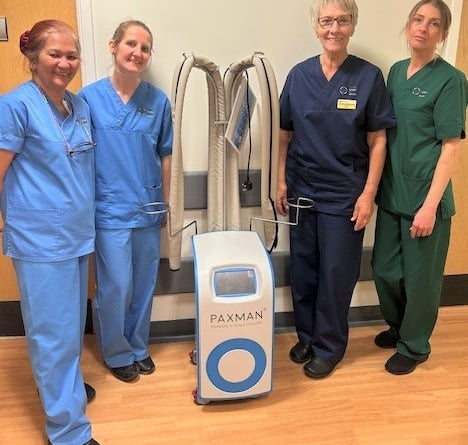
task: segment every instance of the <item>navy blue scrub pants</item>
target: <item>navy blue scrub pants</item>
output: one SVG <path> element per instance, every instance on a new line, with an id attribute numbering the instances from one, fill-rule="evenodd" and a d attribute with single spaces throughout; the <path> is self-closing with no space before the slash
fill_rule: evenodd
<path id="1" fill-rule="evenodd" d="M 348 312 L 354 288 L 359 277 L 364 230 L 355 233 L 349 216 L 340 216 L 317 212 L 312 210 L 301 210 L 298 225 L 290 227 L 291 279 L 291 287 L 296 331 L 300 341 L 313 347 L 314 355 L 328 361 L 336 362 L 342 359 L 346 349 L 348 340 Z"/>

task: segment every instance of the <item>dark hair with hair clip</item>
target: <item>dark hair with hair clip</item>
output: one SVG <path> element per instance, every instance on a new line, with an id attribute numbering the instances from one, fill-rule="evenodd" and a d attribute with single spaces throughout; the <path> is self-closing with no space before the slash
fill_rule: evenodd
<path id="1" fill-rule="evenodd" d="M 25 54 L 26 56 L 26 52 L 28 49 L 29 43 L 29 39 L 30 31 L 25 31 L 20 37 L 19 45 L 21 53 Z"/>
<path id="2" fill-rule="evenodd" d="M 74 40 L 78 54 L 80 54 L 81 49 L 78 37 L 74 30 L 67 24 L 58 20 L 44 20 L 35 23 L 31 30 L 25 32 L 21 35 L 19 44 L 21 52 L 31 61 L 37 61 L 40 52 L 45 45 L 49 34 L 56 32 L 69 34 Z"/>

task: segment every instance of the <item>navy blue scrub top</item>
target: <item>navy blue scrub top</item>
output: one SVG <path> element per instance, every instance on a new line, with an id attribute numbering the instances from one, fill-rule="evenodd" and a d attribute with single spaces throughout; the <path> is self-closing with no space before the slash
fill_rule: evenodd
<path id="1" fill-rule="evenodd" d="M 351 215 L 357 198 L 362 193 L 367 177 L 369 165 L 369 150 L 366 139 L 367 133 L 395 126 L 395 119 L 391 103 L 382 74 L 379 68 L 360 58 L 349 55 L 329 82 L 323 73 L 318 56 L 310 58 L 296 65 L 289 73 L 280 97 L 280 125 L 283 130 L 292 132 L 292 138 L 289 145 L 286 167 L 287 171 L 288 193 L 290 197 L 307 197 L 315 201 L 315 210 L 338 215 Z"/>

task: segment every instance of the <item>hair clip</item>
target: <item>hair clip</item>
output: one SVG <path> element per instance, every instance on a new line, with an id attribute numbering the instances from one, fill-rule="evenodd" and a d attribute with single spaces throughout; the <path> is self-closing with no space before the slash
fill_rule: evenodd
<path id="1" fill-rule="evenodd" d="M 30 31 L 28 30 L 24 32 L 23 33 L 20 37 L 20 51 L 23 53 L 28 50 L 29 44 L 29 39 Z"/>

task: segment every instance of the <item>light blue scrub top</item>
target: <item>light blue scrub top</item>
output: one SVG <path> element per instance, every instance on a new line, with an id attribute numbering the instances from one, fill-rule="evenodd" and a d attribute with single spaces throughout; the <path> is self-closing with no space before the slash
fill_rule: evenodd
<path id="1" fill-rule="evenodd" d="M 65 97 L 72 111 L 65 119 L 52 103 L 48 104 L 46 97 L 32 80 L 0 97 L 0 149 L 8 150 L 16 153 L 6 173 L 1 199 L 1 208 L 4 221 L 3 240 L 3 253 L 15 259 L 43 262 L 61 261 L 89 254 L 94 250 L 94 162 L 89 110 L 85 102 L 80 98 L 68 92 Z"/>
<path id="2" fill-rule="evenodd" d="M 153 202 L 163 202 L 161 158 L 172 153 L 172 142 L 173 138 L 171 110 L 170 103 L 165 93 L 148 82 L 142 81 L 128 102 L 123 103 L 108 78 L 104 78 L 82 89 L 79 94 L 90 105 L 93 136 L 98 146 L 95 151 L 96 173 L 96 227 L 104 229 L 118 229 L 146 227 L 161 223 L 166 214 L 148 215 L 141 211 L 144 205 Z"/>

